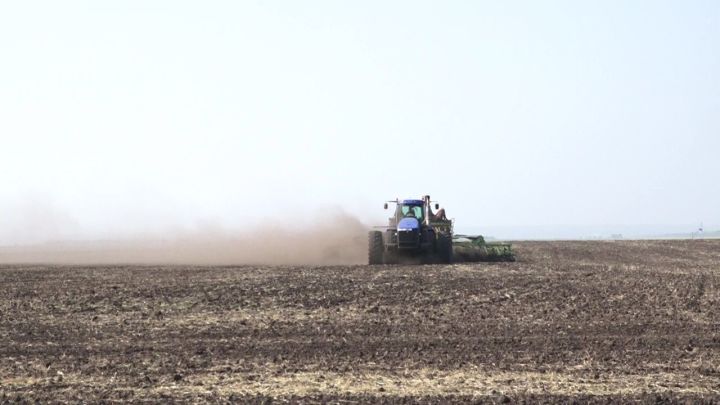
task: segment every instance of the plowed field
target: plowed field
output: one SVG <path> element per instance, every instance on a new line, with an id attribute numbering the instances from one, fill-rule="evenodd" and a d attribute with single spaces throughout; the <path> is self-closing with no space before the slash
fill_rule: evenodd
<path id="1" fill-rule="evenodd" d="M 212 401 L 427 402 L 472 401 L 506 402 L 611 401 L 720 401 L 720 241 L 553 242 L 516 243 L 518 262 L 412 266 L 259 267 L 27 266 L 0 265 L 0 401 Z"/>

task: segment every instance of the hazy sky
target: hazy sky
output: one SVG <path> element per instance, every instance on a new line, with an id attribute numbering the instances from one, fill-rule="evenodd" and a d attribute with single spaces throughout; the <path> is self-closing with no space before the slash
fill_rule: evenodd
<path id="1" fill-rule="evenodd" d="M 234 1 L 218 2 L 143 1 L 21 1 L 0 4 L 0 241 L 11 241 L 19 228 L 54 237 L 89 235 L 211 223 L 231 227 L 268 217 L 292 219 L 338 206 L 370 223 L 382 221 L 384 199 L 432 194 L 462 226 L 692 224 L 720 227 L 720 6 L 718 1 L 432 1 Z"/>

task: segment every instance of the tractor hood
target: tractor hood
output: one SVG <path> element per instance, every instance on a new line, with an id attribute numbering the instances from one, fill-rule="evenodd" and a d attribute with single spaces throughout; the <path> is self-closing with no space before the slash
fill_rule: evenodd
<path id="1" fill-rule="evenodd" d="M 402 219 L 401 219 L 397 225 L 397 230 L 400 231 L 410 231 L 419 229 L 420 225 L 418 219 L 414 218 L 407 217 Z"/>

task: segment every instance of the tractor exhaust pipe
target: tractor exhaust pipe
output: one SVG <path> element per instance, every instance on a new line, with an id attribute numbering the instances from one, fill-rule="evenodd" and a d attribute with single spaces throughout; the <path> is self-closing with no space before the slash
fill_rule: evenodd
<path id="1" fill-rule="evenodd" d="M 425 224 L 429 226 L 430 224 L 430 196 L 426 194 L 423 198 L 424 202 L 424 210 Z"/>

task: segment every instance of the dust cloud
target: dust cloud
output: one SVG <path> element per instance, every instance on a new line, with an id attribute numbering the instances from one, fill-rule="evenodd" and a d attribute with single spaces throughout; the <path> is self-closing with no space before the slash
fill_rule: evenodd
<path id="1" fill-rule="evenodd" d="M 303 227 L 289 228 L 279 221 L 270 220 L 264 225 L 241 231 L 228 230 L 218 226 L 208 226 L 203 229 L 160 233 L 149 235 L 89 241 L 58 241 L 12 246 L 0 247 L 0 263 L 36 264 L 137 264 L 240 265 L 245 264 L 288 265 L 337 265 L 365 263 L 367 248 L 367 226 L 357 218 L 346 213 L 337 212 L 321 220 L 309 220 Z"/>
<path id="2" fill-rule="evenodd" d="M 80 225 L 73 216 L 53 202 L 52 198 L 42 194 L 36 193 L 25 195 L 15 201 L 0 201 L 0 246 L 7 245 L 28 245 L 40 243 L 50 240 L 66 240 L 71 238 L 79 232 Z"/>

